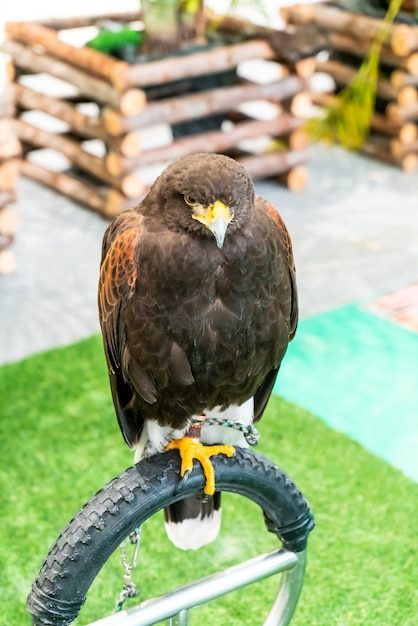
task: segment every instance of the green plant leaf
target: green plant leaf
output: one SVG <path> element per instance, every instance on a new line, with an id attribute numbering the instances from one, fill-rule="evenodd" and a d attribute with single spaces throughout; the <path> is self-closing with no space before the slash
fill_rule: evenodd
<path id="1" fill-rule="evenodd" d="M 95 49 L 97 51 L 108 54 L 117 48 L 121 48 L 127 45 L 131 45 L 140 46 L 143 40 L 143 35 L 141 32 L 132 30 L 128 27 L 124 26 L 121 30 L 116 32 L 104 29 L 99 32 L 96 37 L 89 41 L 86 45 L 91 48 Z"/>
<path id="2" fill-rule="evenodd" d="M 379 63 L 381 47 L 387 38 L 388 28 L 393 22 L 401 7 L 401 0 L 391 0 L 386 16 L 382 21 L 382 27 L 372 44 L 369 54 L 365 58 L 353 80 L 337 95 L 333 104 L 325 108 L 324 114 L 320 117 L 309 120 L 306 125 L 307 130 L 312 140 L 316 141 L 320 140 L 330 143 L 335 142 L 350 150 L 360 150 L 369 134 L 371 121 L 375 106 L 377 82 L 379 77 Z"/>

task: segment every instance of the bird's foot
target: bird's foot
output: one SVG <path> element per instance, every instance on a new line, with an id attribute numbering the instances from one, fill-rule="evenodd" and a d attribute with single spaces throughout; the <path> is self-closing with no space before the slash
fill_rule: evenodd
<path id="1" fill-rule="evenodd" d="M 214 469 L 210 457 L 220 454 L 224 454 L 229 457 L 233 456 L 235 450 L 233 446 L 229 445 L 213 445 L 207 446 L 201 443 L 198 439 L 186 436 L 181 439 L 171 441 L 166 447 L 166 450 L 178 449 L 182 461 L 181 468 L 181 475 L 185 483 L 193 468 L 193 460 L 196 459 L 201 463 L 206 480 L 204 493 L 210 496 L 215 493 L 215 478 Z"/>

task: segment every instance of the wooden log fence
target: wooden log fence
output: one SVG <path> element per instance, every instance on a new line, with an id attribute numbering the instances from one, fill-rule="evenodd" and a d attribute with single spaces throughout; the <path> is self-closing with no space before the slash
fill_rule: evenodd
<path id="1" fill-rule="evenodd" d="M 324 30 L 330 31 L 350 36 L 354 39 L 370 43 L 381 33 L 383 27 L 386 29 L 386 40 L 389 41 L 394 27 L 383 25 L 383 20 L 342 10 L 337 7 L 330 6 L 320 3 L 319 4 L 299 5 L 287 7 L 281 9 L 281 15 L 286 23 L 298 26 L 314 25 Z"/>
<path id="2" fill-rule="evenodd" d="M 326 61 L 317 61 L 316 70 L 331 75 L 337 86 L 337 92 L 352 82 L 356 75 L 360 64 L 369 53 L 372 42 L 378 34 L 384 33 L 379 62 L 379 79 L 376 86 L 376 107 L 371 122 L 371 134 L 363 149 L 364 153 L 382 161 L 396 166 L 408 172 L 414 171 L 417 164 L 418 147 L 416 142 L 418 115 L 418 26 L 395 23 L 391 25 L 384 25 L 383 20 L 356 13 L 323 3 L 304 5 L 296 5 L 282 9 L 281 14 L 287 24 L 301 37 L 308 27 L 311 37 L 316 28 L 318 42 L 324 42 L 323 49 L 328 51 L 330 58 Z M 329 94 L 312 94 L 313 101 L 318 107 L 329 107 L 333 99 Z"/>
<path id="3" fill-rule="evenodd" d="M 418 129 L 417 125 L 413 123 L 393 120 L 387 115 L 383 115 L 376 112 L 372 115 L 371 124 L 371 128 L 375 133 L 398 139 L 401 143 L 408 144 L 412 143 L 417 139 L 418 133 Z M 312 103 L 323 108 L 332 106 L 336 104 L 336 98 L 333 94 L 318 93 L 316 94 L 312 94 Z"/>
<path id="4" fill-rule="evenodd" d="M 288 114 L 283 114 L 272 120 L 265 121 L 255 120 L 244 122 L 237 124 L 231 129 L 227 131 L 214 131 L 180 139 L 172 144 L 144 152 L 135 158 L 122 157 L 118 152 L 110 152 L 106 158 L 106 165 L 109 172 L 116 176 L 120 176 L 122 172 L 131 172 L 159 162 L 167 162 L 173 159 L 195 152 L 209 151 L 214 152 L 225 152 L 245 139 L 251 139 L 265 135 L 279 136 L 285 135 L 301 126 L 302 120 Z"/>
<path id="5" fill-rule="evenodd" d="M 160 101 L 150 102 L 142 112 L 134 116 L 125 116 L 111 108 L 105 107 L 103 114 L 104 126 L 111 135 L 120 135 L 125 132 L 156 123 L 168 123 L 173 124 L 206 117 L 218 113 L 224 113 L 244 102 L 249 102 L 262 99 L 280 101 L 294 96 L 308 87 L 305 79 L 295 76 L 291 76 L 266 84 L 249 83 L 245 84 L 219 88 L 185 97 L 167 98 Z"/>
<path id="6" fill-rule="evenodd" d="M 109 137 L 100 118 L 82 114 L 76 107 L 61 99 L 45 95 L 28 87 L 15 82 L 13 86 L 14 90 L 15 104 L 22 110 L 35 110 L 43 112 L 59 119 L 68 124 L 70 128 L 81 136 L 87 138 L 97 138 L 107 142 Z"/>
<path id="7" fill-rule="evenodd" d="M 259 155 L 238 156 L 237 159 L 249 172 L 253 178 L 268 177 L 275 177 L 284 174 L 288 174 L 293 171 L 295 167 L 306 163 L 307 159 L 307 153 L 305 149 L 300 151 L 288 151 Z"/>
<path id="8" fill-rule="evenodd" d="M 406 86 L 396 87 L 388 80 L 378 80 L 376 86 L 376 95 L 388 101 L 394 101 L 403 106 L 407 106 L 415 103 L 418 99 L 418 92 L 413 86 Z M 357 69 L 338 61 L 331 60 L 317 63 L 317 70 L 331 75 L 339 86 L 344 86 L 351 82 L 355 77 L 357 73 Z"/>
<path id="9" fill-rule="evenodd" d="M 405 172 L 415 172 L 418 164 L 418 157 L 416 153 L 412 152 L 401 155 L 395 155 L 391 150 L 391 142 L 384 137 L 371 135 L 366 141 L 362 149 L 365 154 L 371 156 L 384 163 L 397 166 Z"/>
<path id="10" fill-rule="evenodd" d="M 76 29 L 90 26 L 102 21 L 105 19 L 113 22 L 117 22 L 123 24 L 134 22 L 142 18 L 139 11 L 126 11 L 124 12 L 106 13 L 77 16 L 56 17 L 34 22 L 29 20 L 29 23 L 35 23 L 56 31 Z"/>
<path id="11" fill-rule="evenodd" d="M 370 42 L 365 42 L 340 33 L 329 32 L 327 35 L 327 44 L 331 50 L 348 53 L 355 57 L 363 59 L 370 51 Z M 418 53 L 414 53 L 406 57 L 400 57 L 394 53 L 388 44 L 383 44 L 381 50 L 380 57 L 381 63 L 390 67 L 402 69 L 412 74 L 418 73 Z"/>
<path id="12" fill-rule="evenodd" d="M 262 40 L 255 40 L 227 46 L 218 47 L 207 51 L 193 53 L 176 57 L 146 63 L 130 65 L 125 72 L 115 72 L 112 78 L 114 84 L 120 89 L 135 86 L 147 86 L 179 80 L 186 78 L 210 74 L 237 67 L 241 62 L 252 59 L 273 59 L 275 56 L 274 52 L 267 42 Z"/>
<path id="13" fill-rule="evenodd" d="M 418 122 L 418 103 L 415 103 L 409 106 L 401 106 L 394 103 L 387 106 L 387 114 L 389 119 L 393 122 L 400 124 L 404 123 L 409 121 Z"/>
<path id="14" fill-rule="evenodd" d="M 108 218 L 139 201 L 150 185 L 148 168 L 161 168 L 176 157 L 198 151 L 235 152 L 247 165 L 254 178 L 271 177 L 292 189 L 301 189 L 306 183 L 306 134 L 300 129 L 304 112 L 309 108 L 308 83 L 315 66 L 314 59 L 304 52 L 299 58 L 296 45 L 289 54 L 290 33 L 280 34 L 271 29 L 255 27 L 248 40 L 144 63 L 131 64 L 99 53 L 87 47 L 70 45 L 60 31 L 94 24 L 100 16 L 92 16 L 85 18 L 65 18 L 41 22 L 16 22 L 5 25 L 6 38 L 0 47 L 11 59 L 14 76 L 7 105 L 0 100 L 0 115 L 3 107 L 7 115 L 16 114 L 12 126 L 14 137 L 0 141 L 0 155 L 7 155 L 8 162 L 0 165 L 0 181 L 12 180 L 21 156 L 20 172 L 25 175 L 70 197 Z M 277 64 L 279 78 L 266 83 L 241 78 L 236 70 L 240 63 L 255 59 Z M 259 118 L 256 111 L 251 117 L 245 116 L 224 126 L 221 120 L 230 120 L 242 105 L 261 101 L 276 105 L 277 115 L 269 120 Z M 71 85 L 73 95 L 50 95 L 37 87 L 33 79 L 42 73 Z M 70 167 L 63 171 L 51 171 L 37 159 L 38 151 L 46 148 L 57 152 L 69 161 Z M 279 149 L 267 154 L 245 154 L 240 148 L 240 144 L 261 136 Z M 62 132 L 53 132 L 37 126 L 27 112 L 42 112 L 64 123 Z M 193 79 L 221 74 L 223 80 L 218 87 L 211 82 L 203 91 L 190 89 Z M 149 143 L 150 129 L 155 126 L 167 128 L 167 145 Z M 127 23 L 140 16 L 133 12 L 101 16 Z M 244 23 L 238 19 L 224 29 L 226 34 L 237 33 Z M 100 153 L 93 153 L 87 144 L 93 139 L 101 144 Z M 182 137 L 177 135 L 177 127 L 194 124 Z M 82 107 L 94 103 L 93 114 Z M 229 84 L 224 84 L 226 74 L 231 79 Z M 5 190 L 14 187 L 5 181 Z"/>
<path id="15" fill-rule="evenodd" d="M 116 190 L 105 186 L 99 187 L 96 182 L 86 180 L 81 176 L 79 177 L 65 172 L 53 171 L 35 162 L 26 159 L 21 162 L 21 170 L 22 174 L 56 191 L 73 199 L 105 217 L 110 219 L 115 217 L 123 210 L 138 203 L 142 198 L 146 190 L 136 198 L 128 198 L 124 195 Z"/>
<path id="16" fill-rule="evenodd" d="M 60 39 L 57 32 L 40 24 L 25 22 L 13 22 L 6 24 L 5 31 L 6 37 L 15 41 L 31 46 L 40 47 L 50 54 L 57 58 L 73 65 L 87 72 L 111 82 L 112 73 L 120 71 L 125 71 L 129 66 L 126 62 L 117 60 L 109 56 L 97 52 L 90 48 L 84 46 L 79 48 L 71 45 Z"/>
<path id="17" fill-rule="evenodd" d="M 12 41 L 5 41 L 2 45 L 3 51 L 10 55 L 19 70 L 28 70 L 32 73 L 46 73 L 76 86 L 85 95 L 102 104 L 107 104 L 120 111 L 125 115 L 134 115 L 140 112 L 146 105 L 146 96 L 144 91 L 139 89 L 131 89 L 121 92 L 114 88 L 102 79 L 90 75 L 86 72 L 75 67 L 50 55 L 45 54 L 38 49 L 31 49 L 18 42 Z"/>

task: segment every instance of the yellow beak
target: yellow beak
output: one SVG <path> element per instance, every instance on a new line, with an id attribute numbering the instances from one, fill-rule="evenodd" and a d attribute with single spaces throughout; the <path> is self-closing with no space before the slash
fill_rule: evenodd
<path id="1" fill-rule="evenodd" d="M 210 230 L 215 237 L 218 248 L 222 248 L 227 228 L 234 216 L 234 215 L 224 203 L 220 201 L 217 201 L 207 207 L 198 207 L 202 210 L 193 212 L 192 217 L 200 222 Z"/>

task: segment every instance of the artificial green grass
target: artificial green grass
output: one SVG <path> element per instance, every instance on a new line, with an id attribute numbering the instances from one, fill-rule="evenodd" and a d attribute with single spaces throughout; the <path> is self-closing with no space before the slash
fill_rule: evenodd
<path id="1" fill-rule="evenodd" d="M 318 525 L 310 537 L 308 553 L 309 561 L 303 592 L 292 626 L 397 626 L 415 626 L 418 607 L 417 587 L 418 565 L 416 520 L 418 496 L 417 485 L 346 437 L 333 431 L 306 411 L 273 397 L 260 425 L 262 435 L 258 451 L 272 459 L 290 475 L 309 501 Z M 122 441 L 112 409 L 100 337 L 92 338 L 66 348 L 55 350 L 0 368 L 0 450 L 1 454 L 0 489 L 2 508 L 0 554 L 0 596 L 3 624 L 18 626 L 29 625 L 30 619 L 25 608 L 27 594 L 45 555 L 62 528 L 90 495 L 132 462 L 132 454 Z M 183 553 L 173 548 L 166 538 L 160 514 L 145 524 L 136 580 L 142 599 L 276 547 L 276 538 L 266 533 L 260 512 L 253 503 L 232 494 L 224 494 L 223 533 L 214 544 L 192 553 Z M 270 608 L 277 580 L 269 579 L 197 610 L 192 615 L 194 624 L 256 625 Z M 109 613 L 121 588 L 122 571 L 116 554 L 95 583 L 78 622 L 83 624 Z"/>

